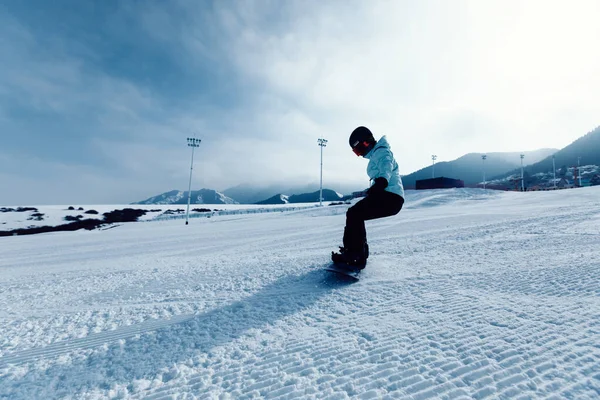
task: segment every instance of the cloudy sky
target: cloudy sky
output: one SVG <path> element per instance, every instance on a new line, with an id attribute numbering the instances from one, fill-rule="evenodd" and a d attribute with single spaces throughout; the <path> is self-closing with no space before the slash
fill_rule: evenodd
<path id="1" fill-rule="evenodd" d="M 324 152 L 324 185 L 334 187 L 336 182 L 366 182 L 366 160 L 355 157 L 348 146 L 348 135 L 358 124 L 370 127 L 376 136 L 387 135 L 403 175 L 431 164 L 431 154 L 438 154 L 438 161 L 452 160 L 468 152 L 523 151 L 546 147 L 562 148 L 600 124 L 600 51 L 600 3 L 596 0 L 551 1 L 547 0 L 402 1 L 354 0 L 91 1 L 8 0 L 0 3 L 0 205 L 129 203 L 172 189 L 187 189 L 191 153 L 185 138 L 195 135 L 203 140 L 196 152 L 193 187 L 222 190 L 241 183 L 319 182 L 319 136 L 329 140 Z"/>

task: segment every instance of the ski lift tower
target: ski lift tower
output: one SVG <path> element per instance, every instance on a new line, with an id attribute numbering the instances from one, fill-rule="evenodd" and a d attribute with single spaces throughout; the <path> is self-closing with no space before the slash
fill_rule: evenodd
<path id="1" fill-rule="evenodd" d="M 574 166 L 570 167 L 573 168 L 573 187 L 577 187 L 581 186 L 580 183 L 578 185 L 578 179 L 580 182 L 580 177 L 578 176 L 579 170 L 578 172 L 578 167 Z"/>
<path id="2" fill-rule="evenodd" d="M 518 177 L 517 178 L 513 178 L 509 180 L 514 186 L 514 191 L 519 191 L 519 186 L 521 186 L 522 178 Z"/>
<path id="3" fill-rule="evenodd" d="M 576 158 L 578 159 L 577 171 L 577 175 L 579 179 L 579 187 L 583 186 L 582 185 L 581 180 L 580 161 L 581 157 Z"/>

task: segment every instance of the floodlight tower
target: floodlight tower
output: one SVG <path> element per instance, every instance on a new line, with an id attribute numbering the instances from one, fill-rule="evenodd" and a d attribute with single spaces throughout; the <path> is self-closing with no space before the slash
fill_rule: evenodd
<path id="1" fill-rule="evenodd" d="M 484 191 L 486 187 L 486 183 L 485 166 L 485 160 L 487 159 L 487 155 L 485 154 L 481 156 L 482 160 L 483 178 L 483 185 Z"/>
<path id="2" fill-rule="evenodd" d="M 199 147 L 200 142 L 201 144 L 201 139 L 193 138 L 187 138 L 187 145 L 192 148 L 191 162 L 189 182 L 188 193 L 188 199 L 186 217 L 186 225 L 188 225 L 189 217 L 189 211 L 191 199 L 191 190 L 192 174 L 193 168 L 194 152 L 195 148 Z"/>
<path id="3" fill-rule="evenodd" d="M 555 159 L 555 155 L 552 155 L 553 167 L 553 188 L 556 189 L 556 176 Z"/>
<path id="4" fill-rule="evenodd" d="M 435 162 L 437 158 L 437 155 L 433 155 L 431 156 L 432 160 L 432 178 L 435 178 Z"/>
<path id="5" fill-rule="evenodd" d="M 323 148 L 327 146 L 326 145 L 328 141 L 326 139 L 320 138 L 318 140 L 318 145 L 319 145 L 321 149 L 321 153 L 320 174 L 320 192 L 319 203 L 321 207 L 323 198 L 322 193 L 322 186 L 323 178 L 322 180 L 323 174 Z"/>
<path id="6" fill-rule="evenodd" d="M 524 175 L 523 164 L 523 160 L 525 156 L 526 155 L 522 154 L 520 155 L 521 163 L 521 189 L 524 193 Z"/>

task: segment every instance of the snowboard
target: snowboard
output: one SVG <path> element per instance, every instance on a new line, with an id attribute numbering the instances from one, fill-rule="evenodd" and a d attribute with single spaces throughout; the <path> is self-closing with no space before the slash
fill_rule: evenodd
<path id="1" fill-rule="evenodd" d="M 333 262 L 324 269 L 353 279 L 357 281 L 360 279 L 360 274 L 361 270 L 346 264 L 338 263 L 333 263 Z"/>

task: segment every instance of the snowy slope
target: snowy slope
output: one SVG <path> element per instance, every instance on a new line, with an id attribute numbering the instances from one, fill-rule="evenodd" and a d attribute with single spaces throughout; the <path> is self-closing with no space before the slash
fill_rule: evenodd
<path id="1" fill-rule="evenodd" d="M 0 231 L 31 227 L 48 226 L 54 226 L 70 223 L 64 218 L 80 216 L 86 219 L 103 219 L 102 213 L 113 210 L 104 210 L 105 207 L 100 208 L 86 207 L 76 208 L 71 206 L 42 206 L 44 207 L 4 207 L 0 208 Z M 88 214 L 91 210 L 95 214 Z M 71 210 L 67 209 L 70 207 L 74 209 Z"/>
<path id="2" fill-rule="evenodd" d="M 314 398 L 318 399 L 371 398 L 560 398 L 597 399 L 600 394 L 600 187 L 554 192 L 510 193 L 467 190 L 409 192 L 406 208 L 396 217 L 368 222 L 371 257 L 360 283 L 341 282 L 323 271 L 332 250 L 341 243 L 345 206 L 327 207 L 283 213 L 254 214 L 192 220 L 187 227 L 179 220 L 125 224 L 117 229 L 0 238 L 0 398 L 17 399 L 44 398 L 94 399 L 99 398 Z"/>
<path id="3" fill-rule="evenodd" d="M 94 205 L 82 207 L 64 206 L 59 205 L 27 207 L 28 211 L 18 211 L 19 207 L 14 206 L 0 208 L 0 231 L 9 231 L 15 229 L 48 226 L 57 226 L 69 223 L 65 218 L 74 217 L 80 217 L 84 219 L 104 219 L 103 213 L 129 208 L 146 210 L 146 214 L 140 217 L 138 221 L 145 221 L 168 218 L 185 218 L 187 205 L 155 204 L 143 205 L 138 204 L 134 205 Z M 216 210 L 224 213 L 237 211 L 244 212 L 260 212 L 277 211 L 283 205 L 271 205 L 268 209 L 263 206 L 255 205 L 226 204 L 206 205 L 195 204 L 190 206 L 190 218 L 193 218 L 206 215 L 206 212 L 197 210 Z M 316 203 L 294 203 L 294 208 L 314 207 Z M 97 212 L 89 215 L 90 211 Z M 70 211 L 69 207 L 74 208 Z"/>

